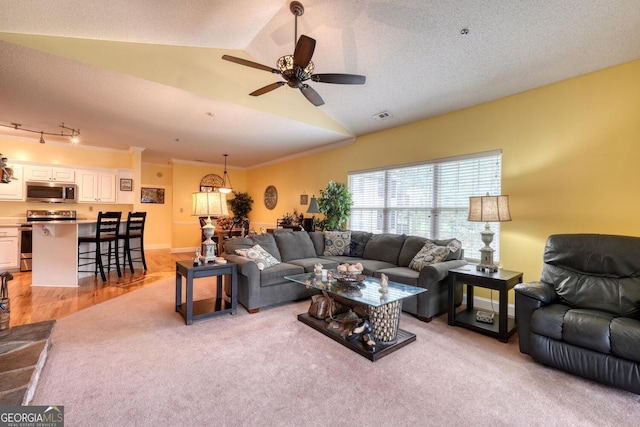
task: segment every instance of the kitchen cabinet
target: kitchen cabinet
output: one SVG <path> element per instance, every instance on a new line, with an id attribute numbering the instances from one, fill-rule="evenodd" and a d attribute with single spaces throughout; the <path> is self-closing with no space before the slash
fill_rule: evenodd
<path id="1" fill-rule="evenodd" d="M 0 183 L 0 200 L 25 201 L 24 192 L 23 165 L 8 164 L 9 167 L 13 169 L 13 176 L 18 179 L 12 180 L 8 183 Z"/>
<path id="2" fill-rule="evenodd" d="M 0 270 L 15 269 L 19 268 L 19 227 L 15 226 L 8 227 L 6 226 L 0 226 Z"/>
<path id="3" fill-rule="evenodd" d="M 30 181 L 42 181 L 49 182 L 49 181 L 75 183 L 75 170 L 68 168 L 58 168 L 46 166 L 27 166 L 25 169 L 25 180 Z"/>
<path id="4" fill-rule="evenodd" d="M 86 170 L 77 171 L 78 178 L 77 182 L 78 188 L 78 202 L 107 203 L 115 203 L 117 194 L 116 187 L 116 172 L 109 172 Z"/>

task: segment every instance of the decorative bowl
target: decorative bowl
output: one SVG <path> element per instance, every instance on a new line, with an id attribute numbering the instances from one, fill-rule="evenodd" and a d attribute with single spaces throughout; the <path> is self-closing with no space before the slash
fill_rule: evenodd
<path id="1" fill-rule="evenodd" d="M 362 274 L 358 273 L 349 273 L 341 272 L 336 275 L 336 280 L 340 283 L 345 285 L 349 285 L 351 286 L 361 284 L 365 280 L 366 276 Z"/>

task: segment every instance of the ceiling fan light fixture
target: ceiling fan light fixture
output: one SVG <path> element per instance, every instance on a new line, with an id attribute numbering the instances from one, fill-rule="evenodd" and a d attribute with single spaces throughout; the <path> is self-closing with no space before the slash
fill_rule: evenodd
<path id="1" fill-rule="evenodd" d="M 293 55 L 286 55 L 279 58 L 277 62 L 277 66 L 281 73 L 286 76 L 295 72 L 296 67 L 294 63 L 294 59 Z M 314 65 L 311 60 L 307 65 L 302 71 L 307 75 L 305 80 L 310 77 L 314 70 Z"/>

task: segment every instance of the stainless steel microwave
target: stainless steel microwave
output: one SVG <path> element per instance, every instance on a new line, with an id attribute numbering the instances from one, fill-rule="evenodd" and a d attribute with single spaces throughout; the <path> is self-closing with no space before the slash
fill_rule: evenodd
<path id="1" fill-rule="evenodd" d="M 75 184 L 51 182 L 42 182 L 28 181 L 26 184 L 26 201 L 31 202 L 62 203 L 77 203 L 77 187 Z"/>

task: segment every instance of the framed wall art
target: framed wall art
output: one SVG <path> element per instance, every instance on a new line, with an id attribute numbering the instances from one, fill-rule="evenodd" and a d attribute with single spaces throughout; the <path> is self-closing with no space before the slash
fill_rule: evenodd
<path id="1" fill-rule="evenodd" d="M 157 188 L 141 187 L 141 203 L 164 204 L 165 196 L 165 188 Z"/>
<path id="2" fill-rule="evenodd" d="M 132 179 L 122 178 L 120 180 L 120 191 L 132 191 Z"/>

